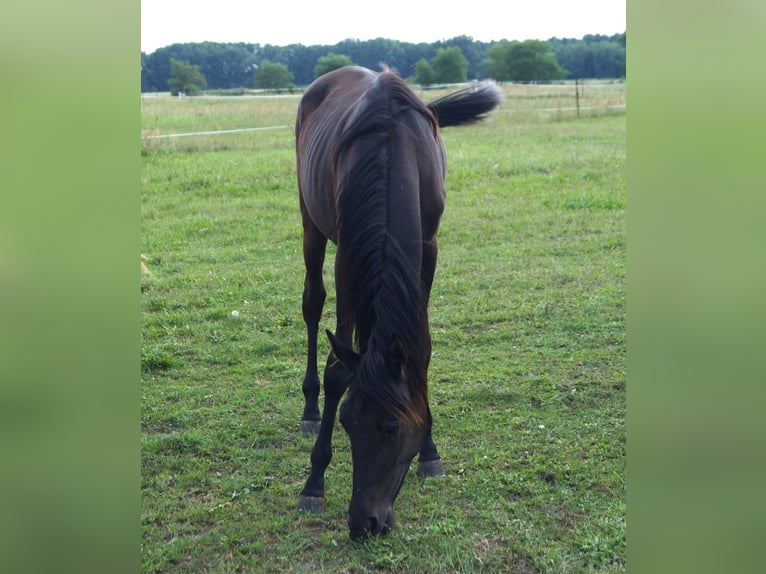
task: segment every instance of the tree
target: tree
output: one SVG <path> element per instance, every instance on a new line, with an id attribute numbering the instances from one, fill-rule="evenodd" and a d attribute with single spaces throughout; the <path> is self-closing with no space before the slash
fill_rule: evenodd
<path id="1" fill-rule="evenodd" d="M 558 63 L 568 71 L 568 78 L 620 78 L 626 76 L 626 49 L 618 35 L 613 39 L 609 38 L 587 41 L 579 41 L 563 43 L 559 42 L 552 43 L 553 52 Z"/>
<path id="2" fill-rule="evenodd" d="M 243 43 L 229 44 L 209 42 L 172 44 L 141 56 L 141 92 L 169 91 L 170 58 L 198 66 L 206 81 L 207 89 L 251 88 L 254 84 L 256 67 L 266 60 L 284 65 L 294 75 L 293 83 L 305 86 L 315 79 L 315 69 L 320 58 L 334 54 L 345 54 L 343 61 L 317 71 L 323 73 L 340 65 L 353 63 L 377 70 L 382 61 L 405 77 L 414 77 L 418 61 L 425 59 L 434 70 L 434 57 L 439 49 L 457 48 L 468 61 L 467 78 L 491 76 L 500 81 L 508 77 L 509 64 L 502 64 L 501 48 L 492 48 L 498 44 L 509 47 L 508 41 L 486 43 L 473 41 L 469 37 L 461 36 L 432 43 L 407 43 L 379 38 L 367 41 L 346 40 L 334 45 L 310 45 L 294 44 L 282 46 Z M 549 38 L 546 43 L 550 45 L 557 64 L 569 72 L 568 78 L 625 78 L 626 42 L 625 33 L 610 35 L 586 35 L 583 39 L 565 38 Z M 500 72 L 493 67 L 493 61 L 501 61 Z M 494 50 L 494 59 L 489 56 L 490 48 Z M 435 76 L 433 82 L 452 80 L 442 80 Z"/>
<path id="3" fill-rule="evenodd" d="M 421 58 L 415 65 L 415 74 L 413 80 L 415 83 L 426 86 L 435 83 L 435 72 L 429 63 L 425 58 Z"/>
<path id="4" fill-rule="evenodd" d="M 559 66 L 549 43 L 538 40 L 527 40 L 522 42 L 514 41 L 507 44 L 508 79 L 512 81 L 527 82 L 548 81 L 565 77 L 567 72 Z"/>
<path id="5" fill-rule="evenodd" d="M 168 85 L 172 94 L 175 95 L 182 92 L 188 94 L 194 94 L 207 86 L 207 82 L 199 70 L 199 66 L 193 65 L 184 61 L 180 61 L 170 58 L 170 78 L 168 81 Z"/>
<path id="6" fill-rule="evenodd" d="M 447 48 L 439 48 L 431 62 L 431 64 L 434 70 L 437 82 L 442 83 L 456 83 L 465 82 L 467 79 L 468 62 L 459 47 L 454 46 Z"/>
<path id="7" fill-rule="evenodd" d="M 477 79 L 483 76 L 483 65 L 485 60 L 487 47 L 484 43 L 475 41 L 469 36 L 461 35 L 446 40 L 438 41 L 433 44 L 434 51 L 443 48 L 458 47 L 468 63 L 467 72 L 467 77 L 471 79 Z"/>
<path id="8" fill-rule="evenodd" d="M 493 79 L 499 81 L 511 81 L 510 72 L 511 67 L 510 65 L 511 43 L 507 40 L 502 40 L 491 46 L 487 51 L 487 61 L 485 65 L 487 75 Z"/>
<path id="9" fill-rule="evenodd" d="M 328 54 L 317 59 L 317 63 L 314 68 L 314 74 L 315 78 L 337 69 L 354 64 L 348 56 L 340 54 L 328 53 Z"/>
<path id="10" fill-rule="evenodd" d="M 271 62 L 264 59 L 254 73 L 256 87 L 264 89 L 283 89 L 292 87 L 293 75 L 285 65 Z"/>
<path id="11" fill-rule="evenodd" d="M 209 88 L 237 88 L 252 87 L 253 73 L 256 62 L 254 56 L 243 43 L 235 44 L 226 44 L 211 42 L 192 43 L 193 49 L 187 57 L 175 57 L 199 66 L 201 72 L 205 78 Z"/>

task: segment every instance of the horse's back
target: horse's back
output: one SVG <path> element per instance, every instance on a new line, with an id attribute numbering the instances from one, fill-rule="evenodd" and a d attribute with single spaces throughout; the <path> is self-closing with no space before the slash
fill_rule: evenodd
<path id="1" fill-rule="evenodd" d="M 359 163 L 358 157 L 371 152 L 371 146 L 378 151 L 388 147 L 391 188 L 388 192 L 395 195 L 402 189 L 412 196 L 405 198 L 418 204 L 418 213 L 423 206 L 422 230 L 429 239 L 435 234 L 443 207 L 445 158 L 436 120 L 428 109 L 399 77 L 391 73 L 377 73 L 365 68 L 352 66 L 339 69 L 322 76 L 311 84 L 301 99 L 296 120 L 296 151 L 299 188 L 305 213 L 322 233 L 332 241 L 337 243 L 337 196 L 342 174 L 348 174 L 352 164 Z M 397 142 L 388 146 L 372 140 L 361 143 L 373 133 L 386 134 Z M 339 164 L 339 148 L 344 150 L 343 165 Z M 392 204 L 400 204 L 399 198 L 392 197 Z M 407 176 L 408 181 L 398 181 Z"/>

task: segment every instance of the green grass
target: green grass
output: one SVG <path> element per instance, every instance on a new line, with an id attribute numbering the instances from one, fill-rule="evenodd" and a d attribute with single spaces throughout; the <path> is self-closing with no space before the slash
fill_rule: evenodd
<path id="1" fill-rule="evenodd" d="M 312 438 L 299 434 L 306 336 L 300 310 L 303 275 L 300 220 L 294 170 L 294 141 L 290 130 L 171 140 L 146 140 L 143 147 L 142 254 L 151 273 L 142 279 L 142 559 L 144 572 L 617 572 L 625 570 L 625 113 L 621 112 L 518 114 L 512 96 L 484 125 L 444 130 L 449 160 L 447 206 L 440 232 L 440 255 L 430 308 L 434 352 L 429 376 L 435 440 L 445 462 L 446 478 L 419 480 L 412 469 L 396 502 L 397 528 L 388 536 L 360 544 L 349 541 L 344 518 L 351 490 L 351 461 L 347 436 L 339 429 L 327 478 L 327 512 L 318 516 L 295 513 L 294 507 L 308 472 Z M 164 133 L 292 123 L 297 99 L 186 101 L 184 114 L 177 100 L 158 98 L 144 105 L 144 128 Z M 332 247 L 325 272 L 328 295 L 322 327 L 333 327 Z"/>

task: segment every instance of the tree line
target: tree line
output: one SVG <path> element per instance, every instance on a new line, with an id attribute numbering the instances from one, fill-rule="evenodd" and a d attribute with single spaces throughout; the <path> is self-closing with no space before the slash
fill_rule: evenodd
<path id="1" fill-rule="evenodd" d="M 421 84 L 449 83 L 489 77 L 499 81 L 539 82 L 559 79 L 624 78 L 626 74 L 626 34 L 587 35 L 580 39 L 560 39 L 516 41 L 480 42 L 465 35 L 432 43 L 410 43 L 382 38 L 364 41 L 348 39 L 331 46 L 294 44 L 286 46 L 210 42 L 173 44 L 148 53 L 141 52 L 141 92 L 166 91 L 179 92 L 186 85 L 213 90 L 220 90 L 306 86 L 323 72 L 345 64 L 356 64 L 376 70 L 383 62 L 404 77 Z M 196 84 L 184 84 L 184 78 L 196 77 Z"/>

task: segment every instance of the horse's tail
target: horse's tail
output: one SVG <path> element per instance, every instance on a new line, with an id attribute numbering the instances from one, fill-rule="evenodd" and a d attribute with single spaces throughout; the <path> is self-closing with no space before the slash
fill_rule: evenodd
<path id="1" fill-rule="evenodd" d="M 503 93 L 493 81 L 484 81 L 465 89 L 449 94 L 430 103 L 427 106 L 437 119 L 439 127 L 459 126 L 478 122 L 503 101 Z"/>

